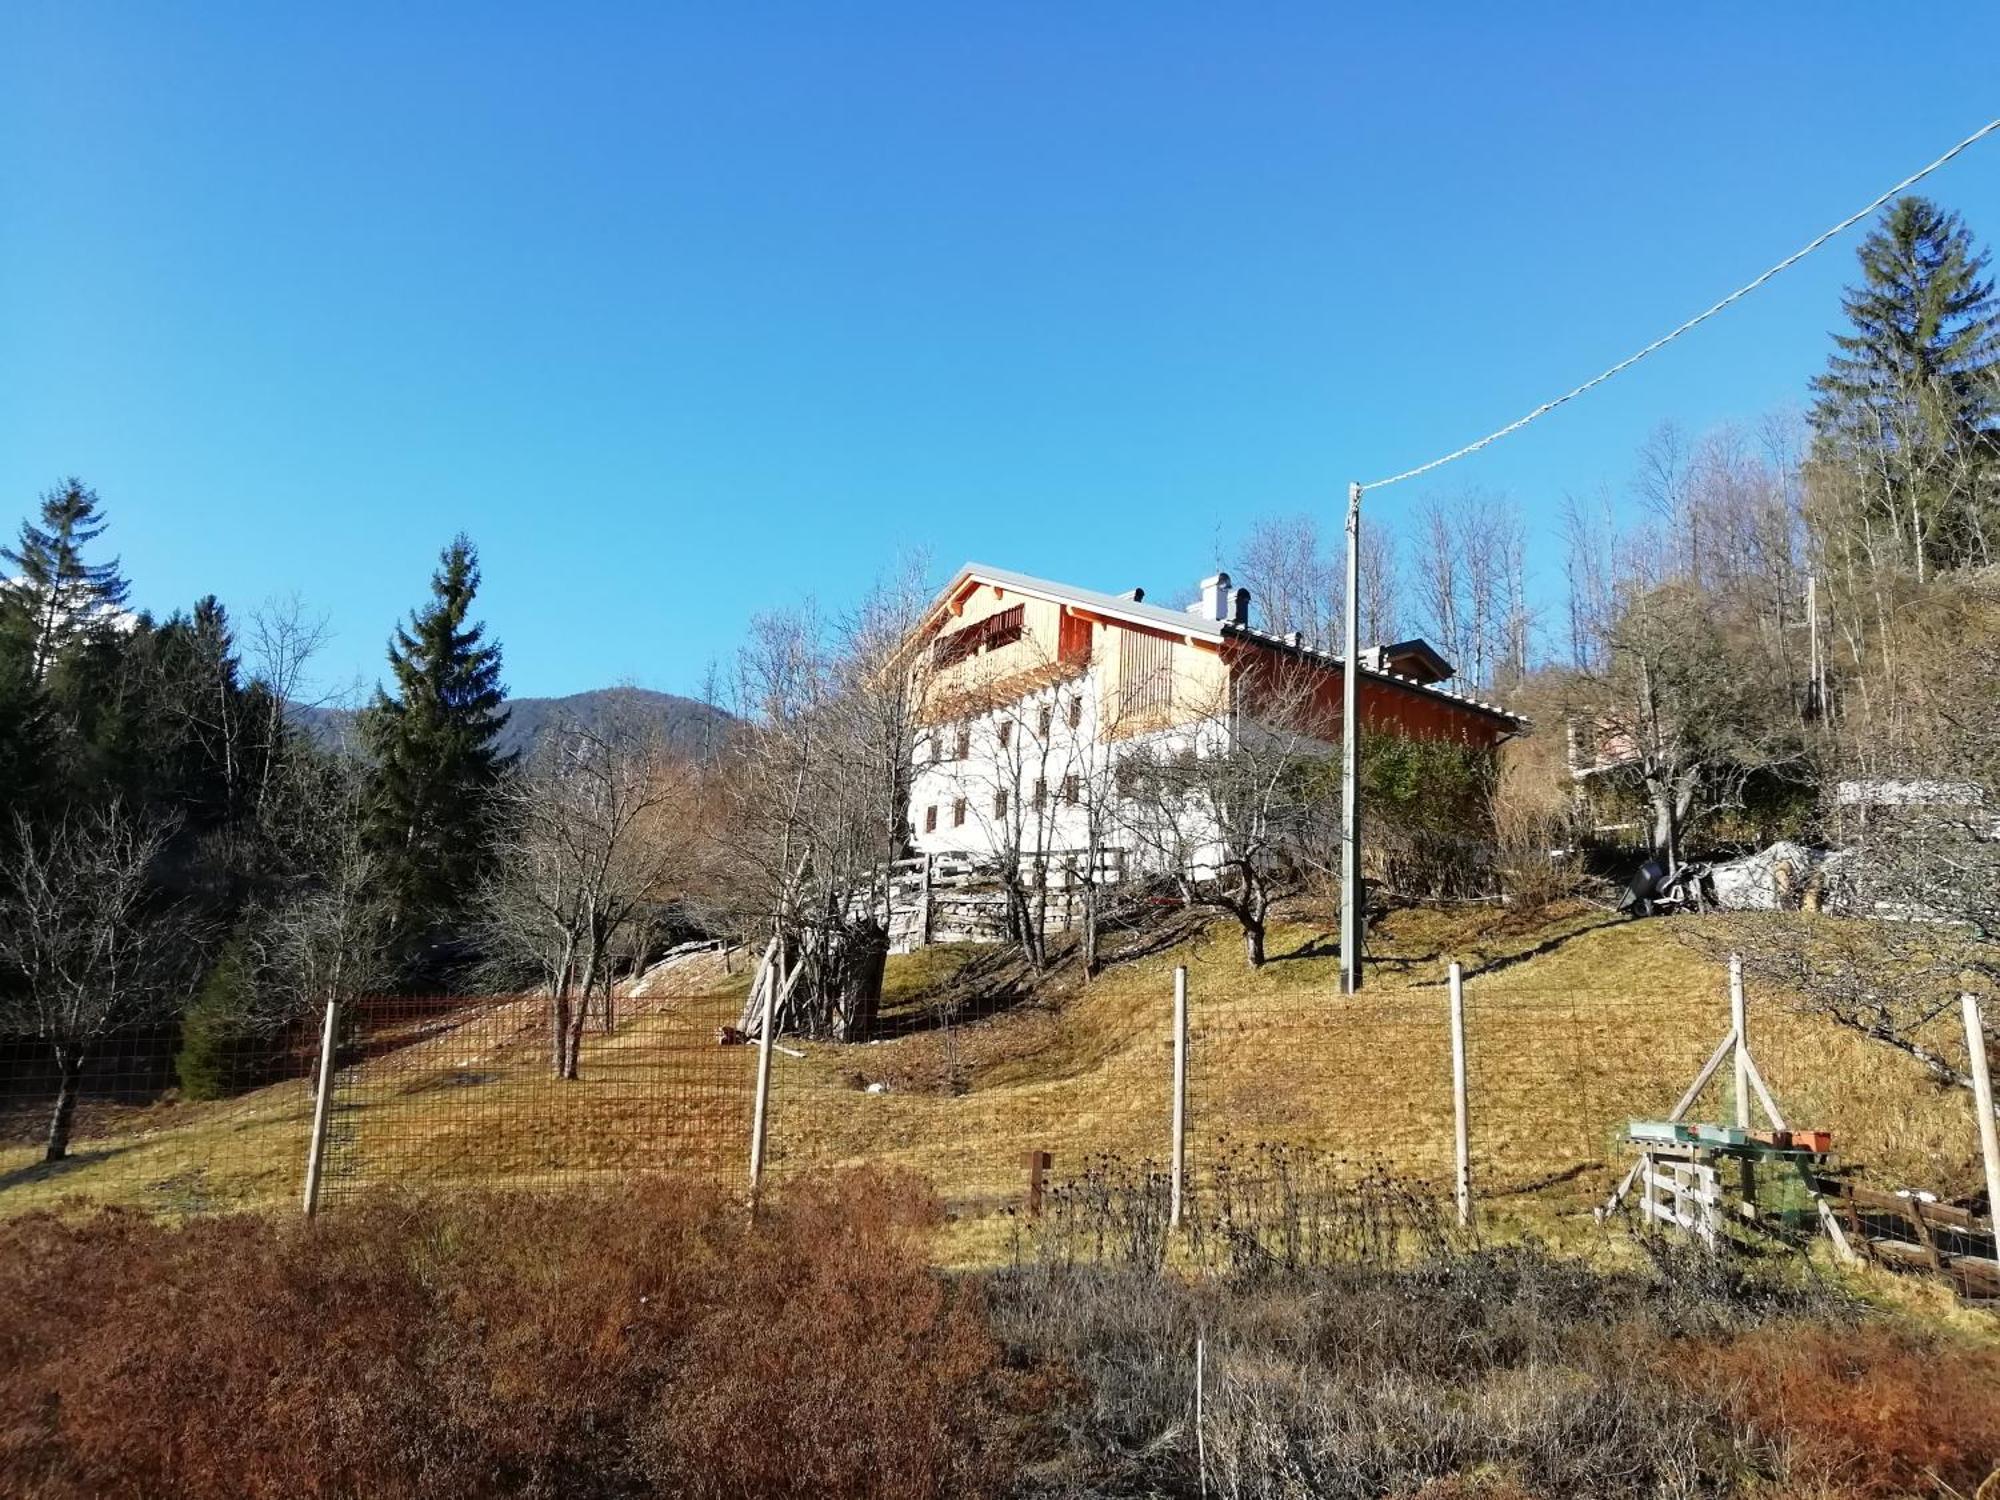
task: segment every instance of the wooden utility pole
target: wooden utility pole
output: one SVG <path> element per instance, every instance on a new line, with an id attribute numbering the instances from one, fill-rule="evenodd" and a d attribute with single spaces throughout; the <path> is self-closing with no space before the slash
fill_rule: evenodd
<path id="1" fill-rule="evenodd" d="M 1185 1185 L 1186 1110 L 1188 1042 L 1187 968 L 1179 965 L 1174 972 L 1174 1006 L 1172 1083 L 1171 1192 L 1170 1227 L 1178 1228 L 1183 1216 Z"/>
<path id="2" fill-rule="evenodd" d="M 1988 1197 L 1988 1219 L 2000 1226 L 2000 1128 L 1996 1128 L 1993 1088 L 1979 1001 L 1970 993 L 1962 993 L 1961 1001 Z"/>
<path id="3" fill-rule="evenodd" d="M 303 1212 L 308 1219 L 316 1214 L 324 1170 L 325 1153 L 330 1120 L 331 1098 L 336 1068 L 335 1057 L 338 1035 L 338 1001 L 330 997 L 326 1004 L 315 1085 L 315 1100 L 303 1195 Z"/>
<path id="4" fill-rule="evenodd" d="M 1469 1092 L 1463 992 L 1462 965 L 1454 959 L 1449 966 L 1449 1005 L 1455 1121 L 1455 1193 L 1459 1224 L 1468 1228 L 1472 1221 L 1472 1197 L 1469 1152 Z"/>
<path id="5" fill-rule="evenodd" d="M 1340 942 L 1342 990 L 1355 995 L 1362 986 L 1362 941 L 1363 907 L 1360 877 L 1359 732 L 1359 574 L 1361 484 L 1350 483 L 1346 524 L 1346 594 L 1344 614 L 1342 737 L 1342 821 Z"/>

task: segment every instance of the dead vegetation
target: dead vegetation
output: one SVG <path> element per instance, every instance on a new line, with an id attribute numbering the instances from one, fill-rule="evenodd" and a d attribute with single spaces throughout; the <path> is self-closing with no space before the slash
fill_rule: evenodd
<path id="1" fill-rule="evenodd" d="M 205 1217 L 180 1226 L 125 1209 L 75 1219 L 35 1213 L 0 1224 L 0 1492 L 41 1497 L 174 1496 L 965 1496 L 1794 1496 L 1830 1500 L 1969 1495 L 2000 1459 L 2000 1354 L 1986 1341 L 1870 1311 L 1793 1265 L 1759 1269 L 1663 1247 L 1658 1263 L 1611 1271 L 1537 1248 L 1360 1233 L 1303 1259 L 1259 1255 L 1221 1273 L 1187 1277 L 1134 1255 L 1028 1254 L 1016 1268 L 973 1276 L 934 1270 L 922 1242 L 939 1205 L 913 1180 L 863 1171 L 789 1188 L 755 1222 L 688 1184 L 643 1178 L 612 1193 L 381 1198 L 311 1226 L 262 1216 Z M 1265 1244 L 1282 1239 L 1282 1212 L 1245 1208 Z"/>

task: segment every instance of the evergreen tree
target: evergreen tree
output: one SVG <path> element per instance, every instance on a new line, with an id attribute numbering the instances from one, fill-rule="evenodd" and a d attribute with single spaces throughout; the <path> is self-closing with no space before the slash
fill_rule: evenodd
<path id="1" fill-rule="evenodd" d="M 431 584 L 432 601 L 398 629 L 387 651 L 394 691 L 380 690 L 363 720 L 364 738 L 374 760 L 369 816 L 370 841 L 380 858 L 387 896 L 403 936 L 460 915 L 484 865 L 493 788 L 512 757 L 501 756 L 494 743 L 506 723 L 500 647 L 483 641 L 484 627 L 467 620 L 480 580 L 476 550 L 462 533 L 444 550 Z"/>
<path id="2" fill-rule="evenodd" d="M 1817 397 L 1811 413 L 1820 460 L 1848 478 L 1857 521 L 1900 540 L 1905 560 L 1919 572 L 1991 561 L 2000 547 L 1991 488 L 1996 459 L 2000 454 L 2000 308 L 1985 272 L 1990 256 L 1976 246 L 1959 216 L 1917 196 L 1894 204 L 1858 251 L 1864 280 L 1843 298 L 1853 332 L 1837 335 L 1826 372 L 1812 382 Z"/>
<path id="3" fill-rule="evenodd" d="M 0 557 L 14 570 L 3 595 L 10 628 L 19 630 L 29 644 L 29 672 L 31 684 L 39 689 L 64 650 L 121 608 L 128 592 L 116 559 L 97 564 L 84 561 L 83 550 L 106 529 L 96 494 L 72 477 L 42 497 L 39 524 L 24 521 L 16 546 L 0 549 Z"/>
<path id="4" fill-rule="evenodd" d="M 249 1049 L 260 1037 L 256 1005 L 255 976 L 247 931 L 240 927 L 223 946 L 212 969 L 182 1017 L 182 1040 L 174 1062 L 183 1097 L 191 1101 L 218 1100 L 244 1087 L 266 1081 L 250 1067 Z"/>

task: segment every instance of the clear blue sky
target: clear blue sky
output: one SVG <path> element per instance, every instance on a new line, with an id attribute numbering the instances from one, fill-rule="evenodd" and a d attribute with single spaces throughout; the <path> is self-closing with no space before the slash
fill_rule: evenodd
<path id="1" fill-rule="evenodd" d="M 12 0 L 0 34 L 0 525 L 71 471 L 100 490 L 139 602 L 162 613 L 213 590 L 236 609 L 296 589 L 333 618 L 327 677 L 377 676 L 384 638 L 459 527 L 483 548 L 484 606 L 517 693 L 560 693 L 622 680 L 688 691 L 756 613 L 812 593 L 839 604 L 900 548 L 1178 598 L 1255 513 L 1338 506 L 1346 481 L 1400 469 L 1506 421 L 1683 319 L 2000 111 L 1987 30 L 1895 30 L 1879 5 L 1420 7 L 1299 5 L 221 5 Z M 1663 417 L 1695 428 L 1800 402 L 1853 267 L 1851 236 L 1653 362 L 1439 481 L 1513 493 L 1539 518 L 1567 491 L 1627 482 L 1634 446 Z M 1986 239 L 2000 238 L 2000 141 L 1989 140 L 1929 184 Z M 1385 513 L 1421 498 L 1416 485 L 1381 493 Z"/>

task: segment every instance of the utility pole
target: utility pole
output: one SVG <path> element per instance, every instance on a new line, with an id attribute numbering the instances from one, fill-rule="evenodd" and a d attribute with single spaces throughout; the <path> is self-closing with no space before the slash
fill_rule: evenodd
<path id="1" fill-rule="evenodd" d="M 1362 486 L 1356 481 L 1349 486 L 1346 526 L 1346 587 L 1344 631 L 1342 734 L 1342 810 L 1340 946 L 1342 991 L 1347 994 L 1359 993 L 1362 983 L 1362 908 L 1358 774 L 1359 762 L 1359 563 Z"/>

